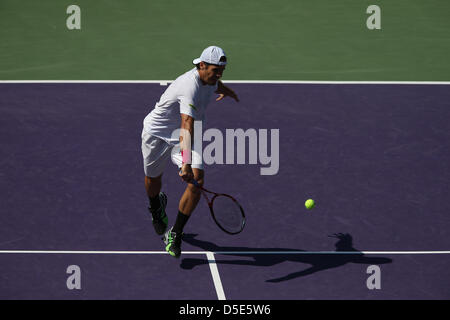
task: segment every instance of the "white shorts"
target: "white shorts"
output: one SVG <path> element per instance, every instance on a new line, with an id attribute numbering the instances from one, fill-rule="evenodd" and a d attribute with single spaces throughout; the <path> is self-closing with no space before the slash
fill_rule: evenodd
<path id="1" fill-rule="evenodd" d="M 142 136 L 142 146 L 141 144 L 143 158 L 144 170 L 146 177 L 158 177 L 163 173 L 169 158 L 171 158 L 172 162 L 180 168 L 182 165 L 182 157 L 178 145 L 174 146 L 159 138 L 149 134 L 143 129 Z M 191 154 L 192 156 L 192 168 L 203 170 L 203 167 L 201 155 L 197 152 L 193 150 Z"/>

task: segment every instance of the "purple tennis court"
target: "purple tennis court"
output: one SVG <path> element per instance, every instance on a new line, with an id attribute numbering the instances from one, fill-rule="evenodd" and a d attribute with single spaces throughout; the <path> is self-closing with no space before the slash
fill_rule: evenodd
<path id="1" fill-rule="evenodd" d="M 186 227 L 181 259 L 174 259 L 164 252 L 164 244 L 154 232 L 147 208 L 140 144 L 143 120 L 167 86 L 156 83 L 1 83 L 0 88 L 0 299 L 370 299 L 449 299 L 450 251 L 449 229 L 450 133 L 448 129 L 450 91 L 448 85 L 370 84 L 279 84 L 229 83 L 241 98 L 239 103 L 227 99 L 209 104 L 204 130 L 213 128 L 225 138 L 228 128 L 257 132 L 258 149 L 256 161 L 251 161 L 252 151 L 248 147 L 244 163 L 225 164 L 215 163 L 205 166 L 205 186 L 210 190 L 232 194 L 239 200 L 246 212 L 247 224 L 243 232 L 235 236 L 226 235 L 214 224 L 206 204 L 201 201 Z M 185 186 L 170 163 L 164 173 L 163 190 L 168 196 L 169 225 L 174 222 L 180 197 Z M 81 290 L 69 290 L 67 267 L 75 265 L 81 269 Z M 379 268 L 379 288 L 368 288 L 373 265 Z M 266 132 L 270 165 L 260 153 Z M 279 134 L 278 152 L 269 135 L 277 130 Z M 306 210 L 303 203 L 310 198 L 316 201 L 315 209 Z M 262 174 L 262 169 L 270 167 L 273 174 Z M 203 147 L 211 146 L 212 141 L 204 140 Z"/>

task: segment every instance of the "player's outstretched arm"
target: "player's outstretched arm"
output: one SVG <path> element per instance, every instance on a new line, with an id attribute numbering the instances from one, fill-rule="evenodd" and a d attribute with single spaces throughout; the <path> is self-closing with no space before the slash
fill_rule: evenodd
<path id="1" fill-rule="evenodd" d="M 194 120 L 192 117 L 185 114 L 181 114 L 180 139 L 180 146 L 182 157 L 182 167 L 179 173 L 183 180 L 188 182 L 193 179 L 193 172 L 191 166 L 191 157 L 192 143 L 192 139 L 194 132 Z"/>
<path id="2" fill-rule="evenodd" d="M 239 100 L 235 92 L 226 86 L 219 80 L 218 83 L 218 88 L 216 92 L 217 94 L 218 92 L 219 96 L 216 100 L 216 101 L 220 101 L 221 100 L 225 97 L 228 96 L 234 99 L 238 102 L 239 102 Z"/>

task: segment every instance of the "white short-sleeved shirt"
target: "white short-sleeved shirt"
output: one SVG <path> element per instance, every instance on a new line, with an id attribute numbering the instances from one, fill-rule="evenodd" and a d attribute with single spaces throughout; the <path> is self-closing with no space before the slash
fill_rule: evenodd
<path id="1" fill-rule="evenodd" d="M 160 138 L 173 145 L 179 143 L 179 137 L 172 135 L 175 130 L 180 128 L 181 122 L 180 114 L 185 114 L 191 116 L 196 121 L 203 121 L 205 118 L 205 113 L 207 105 L 211 101 L 213 94 L 217 89 L 217 85 L 206 85 L 201 82 L 197 69 L 195 68 L 180 76 L 172 83 L 169 86 L 156 104 L 154 109 L 148 114 L 144 120 L 144 130 L 149 134 Z"/>

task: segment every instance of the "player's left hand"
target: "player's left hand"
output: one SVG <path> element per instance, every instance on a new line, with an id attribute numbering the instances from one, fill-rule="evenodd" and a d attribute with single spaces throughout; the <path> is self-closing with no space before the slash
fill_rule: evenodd
<path id="1" fill-rule="evenodd" d="M 219 101 L 223 99 L 224 97 L 229 96 L 234 99 L 238 102 L 239 102 L 239 100 L 236 94 L 234 92 L 231 94 L 226 95 L 224 94 L 219 94 L 219 97 L 215 100 L 218 101 Z"/>
<path id="2" fill-rule="evenodd" d="M 239 99 L 236 93 L 232 90 L 224 85 L 222 84 L 224 83 L 219 82 L 219 85 L 217 93 L 219 93 L 219 97 L 215 100 L 218 101 L 219 101 L 228 96 L 236 100 L 236 102 L 239 102 Z"/>

